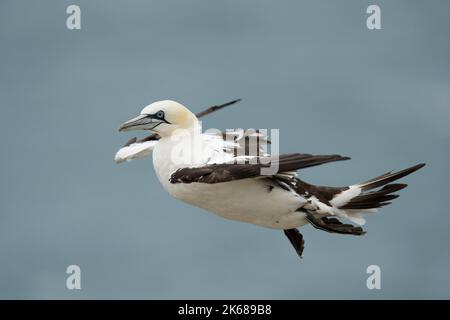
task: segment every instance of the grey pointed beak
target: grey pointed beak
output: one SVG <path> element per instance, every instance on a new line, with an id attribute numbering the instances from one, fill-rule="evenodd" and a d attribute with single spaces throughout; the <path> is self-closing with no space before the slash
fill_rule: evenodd
<path id="1" fill-rule="evenodd" d="M 118 129 L 119 132 L 129 131 L 136 130 L 150 130 L 152 129 L 162 121 L 153 118 L 149 115 L 140 115 L 130 120 L 129 120 L 121 125 Z"/>

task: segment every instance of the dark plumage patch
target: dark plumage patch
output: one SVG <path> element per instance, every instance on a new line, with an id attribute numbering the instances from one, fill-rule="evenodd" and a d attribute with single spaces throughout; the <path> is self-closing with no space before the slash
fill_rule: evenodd
<path id="1" fill-rule="evenodd" d="M 292 229 L 288 229 L 284 230 L 284 232 L 287 237 L 296 251 L 299 257 L 302 258 L 302 254 L 304 249 L 304 242 L 303 235 L 298 231 L 299 230 L 294 228 Z"/>
<path id="2" fill-rule="evenodd" d="M 260 170 L 273 166 L 278 166 L 278 172 L 283 172 L 294 171 L 334 161 L 348 160 L 348 157 L 344 157 L 337 155 L 315 155 L 294 153 L 296 154 L 287 154 L 276 157 L 265 158 L 266 161 L 253 164 L 247 163 L 243 164 L 239 163 L 234 163 L 212 164 L 201 167 L 187 168 L 182 168 L 173 173 L 169 180 L 172 183 L 190 183 L 194 182 L 207 183 L 217 183 L 256 177 L 262 175 Z"/>
<path id="3" fill-rule="evenodd" d="M 422 168 L 425 164 L 422 163 L 397 172 L 389 172 L 383 175 L 376 177 L 361 184 L 361 186 L 363 193 L 350 200 L 348 203 L 341 207 L 341 209 L 375 209 L 390 204 L 390 201 L 400 196 L 393 193 L 406 187 L 406 184 L 389 183 L 408 175 Z M 381 187 L 383 188 L 375 191 L 367 192 L 367 191 Z"/>
<path id="4" fill-rule="evenodd" d="M 279 179 L 273 179 L 273 180 L 277 185 L 277 186 L 286 191 L 291 191 L 290 186 L 289 188 L 289 184 L 288 184 L 283 181 Z"/>
<path id="5" fill-rule="evenodd" d="M 406 187 L 408 184 L 388 184 L 379 190 L 371 192 L 365 193 L 354 198 L 345 205 L 340 208 L 345 209 L 369 209 L 378 208 L 391 203 L 387 202 L 400 196 L 392 193 L 400 190 Z"/>
<path id="6" fill-rule="evenodd" d="M 330 187 L 313 185 L 305 182 L 297 178 L 293 177 L 293 178 L 282 180 L 288 183 L 292 189 L 299 194 L 307 198 L 314 196 L 320 201 L 325 204 L 330 205 L 329 201 L 337 194 L 343 191 L 348 189 L 350 187 Z"/>
<path id="7" fill-rule="evenodd" d="M 307 211 L 302 210 L 306 215 L 308 220 L 314 228 L 322 230 L 331 233 L 345 234 L 356 235 L 364 235 L 366 232 L 362 228 L 358 226 L 354 226 L 350 224 L 344 224 L 336 218 L 327 218 L 325 217 L 321 218 L 317 218 L 311 213 Z"/>
<path id="8" fill-rule="evenodd" d="M 425 163 L 421 163 L 406 169 L 396 172 L 389 172 L 380 176 L 376 177 L 365 182 L 361 184 L 362 190 L 364 191 L 374 189 L 385 185 L 396 180 L 397 180 L 414 172 L 425 166 Z"/>

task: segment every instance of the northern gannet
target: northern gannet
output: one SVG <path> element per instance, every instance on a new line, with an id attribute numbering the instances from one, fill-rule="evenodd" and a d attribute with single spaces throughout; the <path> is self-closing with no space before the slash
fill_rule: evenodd
<path id="1" fill-rule="evenodd" d="M 344 187 L 331 187 L 314 185 L 301 180 L 297 175 L 296 170 L 332 162 L 351 159 L 338 155 L 316 155 L 296 153 L 271 156 L 265 152 L 264 148 L 269 142 L 267 137 L 256 131 L 240 133 L 232 132 L 201 132 L 201 126 L 197 116 L 180 103 L 169 100 L 153 102 L 144 108 L 138 116 L 121 125 L 118 131 L 149 130 L 155 134 L 137 142 L 135 138 L 117 152 L 115 160 L 119 162 L 147 156 L 152 153 L 154 168 L 161 184 L 168 193 L 175 198 L 214 213 L 224 218 L 253 224 L 283 231 L 301 258 L 304 247 L 303 235 L 296 229 L 309 223 L 315 228 L 332 233 L 362 235 L 366 232 L 361 227 L 365 222 L 363 215 L 375 211 L 399 196 L 394 194 L 408 185 L 393 182 L 423 167 L 424 162 L 398 172 L 389 172 L 364 182 Z M 341 222 L 342 218 L 349 220 L 358 226 Z M 276 168 L 275 172 L 270 172 L 269 168 Z"/>

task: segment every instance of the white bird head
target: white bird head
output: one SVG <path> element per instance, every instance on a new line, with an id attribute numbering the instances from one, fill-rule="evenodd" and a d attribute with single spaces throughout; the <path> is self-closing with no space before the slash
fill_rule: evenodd
<path id="1" fill-rule="evenodd" d="M 126 122 L 119 127 L 118 131 L 145 130 L 149 130 L 156 133 L 162 137 L 170 136 L 176 129 L 191 129 L 196 127 L 198 123 L 197 117 L 191 111 L 181 104 L 177 102 L 168 100 L 155 102 L 147 106 L 141 111 L 140 115 Z"/>

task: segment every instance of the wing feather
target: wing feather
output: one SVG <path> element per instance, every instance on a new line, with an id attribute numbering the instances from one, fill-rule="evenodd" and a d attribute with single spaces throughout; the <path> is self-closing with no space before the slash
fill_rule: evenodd
<path id="1" fill-rule="evenodd" d="M 284 174 L 301 169 L 319 165 L 330 162 L 351 159 L 337 155 L 316 155 L 295 153 L 282 155 L 278 157 L 258 157 L 259 163 L 226 163 L 210 164 L 198 167 L 188 167 L 179 169 L 172 174 L 170 178 L 170 183 L 190 183 L 195 182 L 211 184 L 264 176 L 261 172 L 263 168 L 267 168 L 273 165 L 278 166 L 278 171 L 271 175 Z"/>

